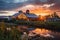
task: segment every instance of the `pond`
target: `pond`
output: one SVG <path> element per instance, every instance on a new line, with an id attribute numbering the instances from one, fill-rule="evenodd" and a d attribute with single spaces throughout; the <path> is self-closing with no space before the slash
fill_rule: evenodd
<path id="1" fill-rule="evenodd" d="M 26 29 L 24 31 L 27 30 L 29 33 L 28 35 L 29 37 L 34 37 L 38 39 L 37 35 L 40 37 L 40 40 L 41 38 L 44 38 L 49 40 L 50 39 L 50 40 L 60 40 L 60 32 L 57 32 L 57 31 L 52 31 L 52 30 L 44 29 L 44 28 L 30 28 L 30 26 L 18 26 L 18 28 L 21 27 L 21 29 Z M 48 39 L 48 38 L 50 38 Z M 34 40 L 36 40 L 34 39 Z"/>

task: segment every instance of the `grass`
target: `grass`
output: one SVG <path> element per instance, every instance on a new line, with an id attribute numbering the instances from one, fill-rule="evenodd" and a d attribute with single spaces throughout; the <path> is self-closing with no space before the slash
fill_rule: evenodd
<path id="1" fill-rule="evenodd" d="M 6 25 L 5 22 L 1 22 L 0 25 L 0 40 L 21 40 L 21 35 L 22 35 L 21 31 L 17 29 L 17 27 L 9 25 Z M 53 29 L 57 28 L 55 29 L 60 29 L 59 25 L 60 27 L 60 22 L 45 22 L 33 21 L 23 21 L 21 22 L 20 20 L 19 24 L 23 24 L 24 25 L 25 24 L 30 25 L 34 27 L 37 25 L 39 25 L 40 29 L 41 27 L 41 26 L 45 28 L 55 28 Z M 49 40 L 52 40 L 52 38 L 46 38 L 42 37 L 37 40 L 47 40 L 45 39 Z M 11 28 L 11 30 L 7 30 L 7 28 Z M 23 39 L 25 40 L 24 37 Z"/>
<path id="2" fill-rule="evenodd" d="M 27 25 L 33 27 L 45 28 L 53 30 L 57 30 L 60 31 L 60 22 L 48 22 L 36 21 L 19 21 L 14 23 L 17 23 L 15 24 L 23 25 Z"/>

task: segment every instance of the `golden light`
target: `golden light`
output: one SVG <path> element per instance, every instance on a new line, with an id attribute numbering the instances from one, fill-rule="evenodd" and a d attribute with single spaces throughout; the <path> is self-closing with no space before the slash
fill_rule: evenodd
<path id="1" fill-rule="evenodd" d="M 53 6 L 53 4 L 49 5 L 47 4 L 43 4 L 45 5 L 40 6 L 42 5 L 26 5 L 22 7 L 16 9 L 15 11 L 23 10 L 21 11 L 26 12 L 27 9 L 31 11 L 29 12 L 37 15 L 39 16 L 40 15 L 42 16 L 38 19 L 41 20 L 45 20 L 46 18 L 45 17 L 46 15 L 50 15 L 53 11 L 48 8 L 51 6 Z"/>
<path id="2" fill-rule="evenodd" d="M 45 16 L 41 16 L 39 19 L 41 21 L 43 21 L 47 18 Z"/>
<path id="3" fill-rule="evenodd" d="M 36 29 L 31 32 L 33 32 L 37 34 L 41 34 L 39 35 L 43 34 L 47 34 L 51 32 L 52 31 L 45 30 L 47 29 L 42 29 L 36 28 Z"/>
<path id="4" fill-rule="evenodd" d="M 39 15 L 45 16 L 50 14 L 51 12 L 51 10 L 50 9 L 40 8 L 36 8 L 32 10 L 30 10 L 31 13 L 35 13 L 36 15 L 40 14 Z"/>
<path id="5" fill-rule="evenodd" d="M 43 29 L 36 28 L 36 29 L 30 32 L 35 33 L 41 36 L 46 37 L 50 37 L 54 38 L 54 36 L 50 34 L 53 33 L 49 30 Z"/>
<path id="6" fill-rule="evenodd" d="M 40 15 L 45 16 L 50 14 L 51 13 L 53 12 L 48 8 L 47 8 L 46 4 L 42 6 L 36 5 L 28 5 L 18 8 L 17 7 L 17 12 L 19 10 L 23 10 L 25 12 L 27 9 L 31 11 L 29 12 L 36 14 L 36 15 Z M 50 6 L 50 5 L 49 4 L 49 6 Z"/>

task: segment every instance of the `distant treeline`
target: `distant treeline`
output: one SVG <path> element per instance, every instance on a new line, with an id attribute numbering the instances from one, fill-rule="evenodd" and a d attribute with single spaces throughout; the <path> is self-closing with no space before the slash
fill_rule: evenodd
<path id="1" fill-rule="evenodd" d="M 36 27 L 40 28 L 44 28 L 54 30 L 60 31 L 60 22 L 49 22 L 37 21 L 10 21 L 8 22 L 4 22 L 6 23 L 4 24 L 9 23 L 10 26 L 11 22 L 13 26 L 14 25 L 16 24 L 16 26 L 19 25 L 27 25 L 27 26 L 36 28 Z"/>

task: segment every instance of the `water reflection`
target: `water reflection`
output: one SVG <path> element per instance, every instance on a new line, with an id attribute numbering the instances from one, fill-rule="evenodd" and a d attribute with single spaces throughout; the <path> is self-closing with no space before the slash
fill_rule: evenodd
<path id="1" fill-rule="evenodd" d="M 41 36 L 45 37 L 49 37 L 54 38 L 59 37 L 60 39 L 60 32 L 54 32 L 50 30 L 37 28 L 35 29 L 31 31 L 30 30 L 30 34 L 33 34 L 34 33 Z"/>
<path id="2" fill-rule="evenodd" d="M 35 33 L 41 36 L 47 37 L 51 37 L 54 38 L 54 36 L 50 34 L 52 32 L 50 31 L 45 29 L 41 29 L 37 28 L 36 29 L 31 31 L 33 33 Z"/>
<path id="3" fill-rule="evenodd" d="M 38 35 L 44 37 L 46 37 L 57 38 L 57 37 L 60 38 L 60 32 L 55 32 L 51 30 L 49 30 L 42 28 L 43 29 L 39 28 L 29 28 L 29 26 L 18 26 L 18 28 L 17 26 L 18 30 L 23 31 L 28 31 L 29 32 L 28 36 L 34 36 Z"/>

